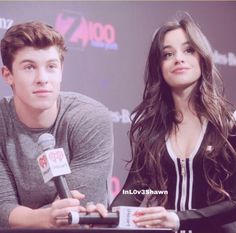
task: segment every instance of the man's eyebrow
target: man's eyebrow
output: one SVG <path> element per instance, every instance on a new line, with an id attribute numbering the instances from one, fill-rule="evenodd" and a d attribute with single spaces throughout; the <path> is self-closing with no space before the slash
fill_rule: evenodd
<path id="1" fill-rule="evenodd" d="M 38 63 L 36 61 L 29 59 L 25 59 L 21 61 L 20 64 L 25 63 Z M 46 61 L 47 63 L 54 62 L 60 62 L 60 60 L 56 59 L 51 59 Z"/>
<path id="2" fill-rule="evenodd" d="M 46 62 L 60 62 L 60 60 L 58 59 L 51 59 Z"/>
<path id="3" fill-rule="evenodd" d="M 30 59 L 25 59 L 21 61 L 20 64 L 29 62 L 30 63 L 34 63 L 36 62 Z"/>

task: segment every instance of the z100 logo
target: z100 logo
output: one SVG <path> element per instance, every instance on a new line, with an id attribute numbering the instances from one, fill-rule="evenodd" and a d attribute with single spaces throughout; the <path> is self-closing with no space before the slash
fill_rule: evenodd
<path id="1" fill-rule="evenodd" d="M 65 13 L 60 13 L 56 19 L 56 23 L 55 27 L 64 37 L 70 44 L 78 48 L 83 49 L 87 47 L 90 43 L 90 46 L 100 48 L 113 50 L 117 50 L 118 46 L 115 40 L 116 35 L 114 27 L 110 24 L 103 24 L 99 22 L 96 22 L 88 20 L 82 15 L 75 15 L 73 16 L 69 15 L 65 15 Z"/>

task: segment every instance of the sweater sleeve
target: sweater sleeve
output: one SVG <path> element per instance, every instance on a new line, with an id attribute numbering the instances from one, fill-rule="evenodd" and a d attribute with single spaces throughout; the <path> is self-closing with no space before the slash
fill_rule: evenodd
<path id="1" fill-rule="evenodd" d="M 9 227 L 9 223 L 8 219 L 11 212 L 14 208 L 18 206 L 17 194 L 16 187 L 14 180 L 14 178 L 7 164 L 6 160 L 1 153 L 0 160 L 0 211 L 1 215 L 0 222 L 0 227 Z"/>
<path id="2" fill-rule="evenodd" d="M 111 196 L 110 189 L 111 177 L 113 162 L 113 128 L 110 114 L 107 108 L 104 105 L 92 106 L 86 108 L 78 121 L 76 114 L 70 119 L 71 123 L 71 133 L 70 140 L 71 144 L 70 157 L 70 165 L 72 173 L 67 177 L 71 187 L 78 190 L 85 195 L 85 199 L 81 201 L 82 205 L 92 201 L 96 203 L 99 202 L 107 206 L 110 201 Z"/>
<path id="3" fill-rule="evenodd" d="M 195 210 L 188 210 L 176 212 L 180 220 L 180 229 L 183 230 L 189 230 L 187 229 L 195 230 L 199 229 L 199 230 L 203 229 L 207 226 L 214 226 L 218 225 L 218 226 L 229 223 L 235 221 L 236 221 L 236 202 L 234 201 L 224 201 L 207 207 Z"/>

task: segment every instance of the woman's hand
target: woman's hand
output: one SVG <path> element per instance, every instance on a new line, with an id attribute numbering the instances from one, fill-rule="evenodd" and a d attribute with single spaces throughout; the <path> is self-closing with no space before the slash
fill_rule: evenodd
<path id="1" fill-rule="evenodd" d="M 166 228 L 170 228 L 173 230 L 178 230 L 179 226 L 179 219 L 176 213 L 167 210 L 163 207 L 147 207 L 149 208 L 144 208 L 135 212 L 135 217 L 133 221 L 139 227 L 148 227 L 152 228 L 155 227 Z"/>

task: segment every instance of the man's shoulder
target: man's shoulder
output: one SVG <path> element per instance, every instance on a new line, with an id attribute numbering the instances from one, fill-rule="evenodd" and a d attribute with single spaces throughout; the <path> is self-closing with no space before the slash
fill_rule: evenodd
<path id="1" fill-rule="evenodd" d="M 92 98 L 86 95 L 76 92 L 60 92 L 60 97 L 63 105 L 67 106 L 70 105 L 77 105 L 81 107 L 83 106 L 85 108 L 95 108 L 97 107 L 106 108 L 105 105 L 100 102 L 99 101 Z"/>
<path id="2" fill-rule="evenodd" d="M 3 140 L 7 133 L 8 132 L 12 129 L 12 124 L 14 121 L 13 117 L 12 102 L 12 97 L 8 96 L 0 99 L 0 130 L 1 134 L 0 140 Z"/>
<path id="3" fill-rule="evenodd" d="M 1 114 L 5 114 L 9 112 L 9 110 L 11 107 L 11 102 L 13 98 L 12 96 L 6 96 L 0 99 L 0 110 Z"/>
<path id="4" fill-rule="evenodd" d="M 9 104 L 10 102 L 13 98 L 13 96 L 5 96 L 1 98 L 0 99 L 0 105 L 5 104 Z"/>
<path id="5" fill-rule="evenodd" d="M 80 93 L 70 92 L 61 92 L 60 95 L 60 99 L 61 101 L 59 115 L 58 120 L 59 118 L 61 122 L 63 118 L 65 120 L 63 121 L 68 121 L 70 125 L 73 125 L 78 123 L 83 125 L 86 121 L 86 124 L 90 126 L 90 124 L 93 125 L 96 123 L 97 125 L 104 124 L 111 122 L 111 116 L 110 112 L 107 107 L 98 101 L 93 99 L 93 98 L 87 96 Z"/>

